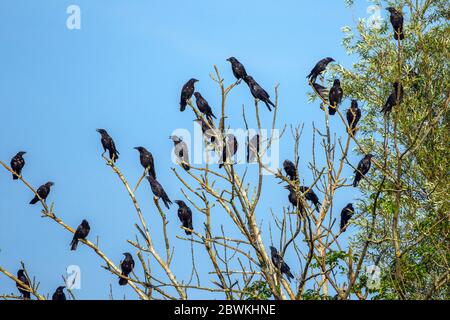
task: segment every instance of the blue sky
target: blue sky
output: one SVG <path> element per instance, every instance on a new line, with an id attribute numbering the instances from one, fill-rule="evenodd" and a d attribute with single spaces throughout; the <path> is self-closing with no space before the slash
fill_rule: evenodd
<path id="1" fill-rule="evenodd" d="M 174 129 L 185 128 L 192 131 L 194 115 L 189 111 L 180 114 L 178 106 L 180 88 L 191 76 L 200 79 L 197 88 L 214 108 L 219 106 L 219 90 L 208 76 L 216 63 L 227 83 L 235 81 L 226 58 L 234 56 L 244 63 L 248 71 L 273 96 L 273 87 L 280 82 L 279 124 L 306 124 L 300 152 L 302 176 L 308 179 L 307 164 L 311 157 L 310 141 L 312 122 L 323 127 L 322 112 L 316 103 L 308 104 L 306 76 L 317 61 L 326 56 L 333 56 L 339 63 L 350 66 L 353 58 L 347 56 L 341 45 L 341 27 L 354 24 L 359 17 L 366 17 L 367 1 L 359 1 L 353 8 L 347 8 L 341 0 L 300 1 L 296 0 L 275 1 L 263 0 L 236 1 L 119 1 L 115 0 L 41 1 L 5 0 L 0 2 L 0 40 L 1 44 L 0 100 L 1 116 L 0 135 L 0 158 L 6 162 L 19 150 L 27 150 L 24 177 L 36 187 L 50 180 L 56 182 L 48 201 L 55 202 L 57 215 L 74 228 L 85 218 L 91 223 L 91 240 L 98 236 L 101 248 L 118 264 L 124 251 L 134 252 L 125 239 L 134 238 L 136 217 L 132 204 L 122 186 L 100 157 L 101 149 L 97 128 L 106 128 L 115 141 L 121 155 L 118 165 L 130 181 L 135 182 L 142 172 L 135 146 L 146 146 L 155 156 L 158 178 L 172 199 L 182 199 L 178 181 L 171 171 L 170 153 L 172 145 L 168 137 Z M 59 284 L 68 265 L 80 265 L 82 273 L 82 289 L 74 292 L 79 299 L 108 299 L 110 283 L 115 298 L 136 298 L 130 287 L 118 287 L 117 279 L 100 267 L 101 260 L 83 245 L 75 252 L 69 252 L 70 235 L 51 220 L 41 218 L 38 206 L 27 205 L 33 195 L 21 183 L 12 181 L 8 172 L 2 171 L 0 177 L 0 265 L 15 273 L 23 259 L 29 272 L 39 280 L 41 293 L 52 293 Z M 181 233 L 174 205 L 169 212 L 169 233 L 176 250 L 172 270 L 183 279 L 190 277 L 185 252 L 189 252 L 189 244 L 176 239 Z M 260 217 L 266 224 L 271 220 L 270 209 L 280 213 L 282 207 L 287 205 L 287 192 L 270 176 L 259 207 Z M 159 249 L 163 249 L 159 217 L 154 207 L 148 183 L 143 183 L 137 194 Z M 228 103 L 230 114 L 229 124 L 242 128 L 241 104 L 252 107 L 253 100 L 246 86 L 242 84 L 231 93 Z M 66 25 L 66 9 L 72 3 L 81 7 L 81 30 L 67 30 Z M 292 140 L 287 136 L 280 145 L 280 159 L 291 158 L 293 153 Z M 334 214 L 337 218 L 341 208 L 357 196 L 346 192 L 339 193 Z M 16 292 L 15 284 L 0 274 L 0 293 Z M 212 268 L 199 247 L 200 272 L 206 273 Z M 286 259 L 298 275 L 298 263 L 287 252 Z M 222 297 L 191 291 L 191 298 Z M 262 107 L 262 123 L 269 124 L 271 115 Z M 344 134 L 338 118 L 331 125 L 338 134 Z M 194 225 L 200 226 L 202 217 L 194 214 Z M 345 175 L 352 176 L 352 168 L 345 168 Z M 223 218 L 225 228 L 232 226 Z M 347 108 L 350 103 L 347 99 L 342 106 Z"/>

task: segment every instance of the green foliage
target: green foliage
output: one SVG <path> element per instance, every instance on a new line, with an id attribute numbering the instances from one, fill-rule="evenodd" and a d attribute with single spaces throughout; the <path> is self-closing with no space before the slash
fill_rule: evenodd
<path id="1" fill-rule="evenodd" d="M 271 298 L 272 296 L 272 292 L 269 287 L 267 283 L 267 282 L 260 280 L 259 281 L 255 281 L 250 285 L 246 288 L 247 293 L 245 294 L 247 300 L 267 300 Z"/>
<path id="2" fill-rule="evenodd" d="M 305 300 L 330 300 L 333 298 L 330 296 L 324 295 L 317 291 L 318 290 L 307 289 L 302 295 L 302 299 Z"/>
<path id="3" fill-rule="evenodd" d="M 338 65 L 333 71 L 340 76 L 345 94 L 349 98 L 357 99 L 364 112 L 357 137 L 362 147 L 373 154 L 378 163 L 385 165 L 385 169 L 373 168 L 370 174 L 370 184 L 365 181 L 359 186 L 363 194 L 358 210 L 366 213 L 358 219 L 365 220 L 359 234 L 351 242 L 356 251 L 362 250 L 369 235 L 372 235 L 370 249 L 380 258 L 383 274 L 381 286 L 377 292 L 371 292 L 373 299 L 421 299 L 428 298 L 449 299 L 449 226 L 449 159 L 448 155 L 449 137 L 449 113 L 448 108 L 450 88 L 449 48 L 450 35 L 448 0 L 425 1 L 384 1 L 383 7 L 390 5 L 401 8 L 405 18 L 405 39 L 400 42 L 394 40 L 391 26 L 387 23 L 380 29 L 370 29 L 361 20 L 354 31 L 351 27 L 343 27 L 344 37 L 343 44 L 349 54 L 357 54 L 358 60 L 350 70 Z M 384 118 L 380 110 L 392 90 L 392 84 L 395 80 L 404 86 L 404 99 L 400 107 L 395 107 L 389 116 Z M 376 198 L 377 202 L 374 229 L 370 221 Z M 359 290 L 364 289 L 365 277 L 363 273 L 358 280 Z M 377 197 L 377 189 L 381 187 L 381 196 Z"/>

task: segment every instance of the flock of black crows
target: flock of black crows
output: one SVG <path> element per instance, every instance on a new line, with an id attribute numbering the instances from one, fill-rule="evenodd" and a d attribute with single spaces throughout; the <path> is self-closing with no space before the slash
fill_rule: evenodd
<path id="1" fill-rule="evenodd" d="M 184 111 L 193 95 L 196 99 L 198 110 L 207 118 L 208 124 L 200 116 L 196 121 L 201 125 L 203 134 L 210 142 L 214 142 L 216 138 L 215 134 L 211 131 L 213 119 L 217 119 L 205 98 L 199 92 L 195 92 L 195 83 L 199 80 L 192 78 L 182 87 L 180 103 L 180 111 Z M 343 90 L 339 79 L 335 79 L 332 86 L 329 90 L 316 82 L 317 77 L 321 74 L 334 59 L 327 57 L 316 64 L 307 77 L 309 82 L 320 97 L 325 101 L 327 100 L 326 94 L 328 90 L 328 108 L 329 115 L 334 115 L 343 97 Z M 270 111 L 275 107 L 268 94 L 246 71 L 245 67 L 234 56 L 226 60 L 231 63 L 232 71 L 239 84 L 242 79 L 248 86 L 250 91 L 254 98 L 263 102 Z M 140 146 L 134 148 L 139 152 L 141 164 L 144 168 L 153 193 L 157 198 L 161 199 L 168 209 L 172 202 L 162 186 L 157 180 L 153 156 L 146 148 Z M 186 170 L 190 170 L 188 151 L 188 147 L 181 137 L 171 136 L 175 149 L 175 154 L 181 166 Z M 192 234 L 193 227 L 191 210 L 182 199 L 174 201 L 178 206 L 178 216 L 187 235 Z M 102 155 L 108 151 L 110 160 L 115 163 L 119 158 L 119 153 L 113 140 L 105 129 L 97 129 L 101 136 L 101 141 L 104 151 Z M 403 89 L 400 83 L 394 82 L 393 89 L 382 109 L 385 115 L 402 102 L 403 96 Z M 402 13 L 389 6 L 390 20 L 394 30 L 394 39 L 400 41 L 404 38 Z M 352 100 L 351 105 L 346 114 L 349 129 L 349 133 L 355 134 L 357 124 L 362 116 L 356 100 Z M 370 171 L 372 154 L 367 154 L 358 164 L 355 174 L 353 186 L 356 187 L 361 179 Z M 293 277 L 289 267 L 275 248 L 270 246 L 272 262 L 290 281 Z M 236 153 L 238 147 L 236 137 L 230 134 L 224 136 L 223 163 Z M 70 245 L 71 250 L 76 250 L 79 239 L 86 239 L 91 229 L 87 220 L 83 220 L 76 230 Z M 127 278 L 134 268 L 134 261 L 130 253 L 124 253 L 125 258 L 121 263 L 122 276 L 119 280 L 119 285 L 127 285 Z M 23 156 L 26 152 L 20 151 L 11 159 L 11 167 L 14 172 L 13 179 L 18 179 L 25 164 Z M 311 187 L 300 186 L 299 190 L 307 201 L 310 201 L 319 213 L 320 200 Z M 36 194 L 29 204 L 34 204 L 40 201 L 45 201 L 54 182 L 48 182 L 38 188 Z M 349 203 L 341 212 L 340 231 L 344 232 L 354 212 L 353 204 Z M 289 184 L 285 188 L 289 190 L 289 202 L 301 212 L 305 212 L 303 206 L 299 200 L 297 191 Z M 287 177 L 293 181 L 298 179 L 296 164 L 289 160 L 284 160 L 283 167 Z M 259 136 L 255 135 L 249 142 L 254 148 L 247 147 L 247 161 L 251 162 L 255 155 L 255 150 L 259 151 Z M 64 287 L 58 287 L 53 295 L 54 300 L 65 300 Z M 28 287 L 29 281 L 23 269 L 17 272 L 17 278 Z M 17 287 L 25 299 L 30 297 L 30 292 L 18 282 Z"/>

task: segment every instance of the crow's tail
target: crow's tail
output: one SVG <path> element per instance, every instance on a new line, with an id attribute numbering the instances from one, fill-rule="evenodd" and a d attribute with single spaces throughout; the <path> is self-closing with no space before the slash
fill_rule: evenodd
<path id="1" fill-rule="evenodd" d="M 109 152 L 111 161 L 115 162 L 116 161 L 117 161 L 119 157 L 118 154 L 117 150 L 112 150 Z"/>
<path id="2" fill-rule="evenodd" d="M 287 277 L 289 282 L 291 282 L 292 279 L 294 279 L 294 277 L 290 271 L 288 271 L 285 273 Z"/>
<path id="3" fill-rule="evenodd" d="M 123 286 L 128 284 L 128 280 L 121 277 L 119 279 L 119 285 Z M 122 275 L 124 275 L 123 272 Z"/>
<path id="4" fill-rule="evenodd" d="M 189 229 L 193 229 L 193 227 L 191 223 L 183 223 L 183 227 Z M 187 230 L 185 230 L 186 235 L 191 235 L 192 233 L 191 231 Z"/>
<path id="5" fill-rule="evenodd" d="M 77 249 L 78 241 L 78 239 L 74 238 L 71 243 L 71 250 L 74 251 Z"/>
<path id="6" fill-rule="evenodd" d="M 162 199 L 164 203 L 164 204 L 168 210 L 170 208 L 170 204 L 172 204 L 171 200 L 167 197 L 169 196 L 164 196 Z"/>
<path id="7" fill-rule="evenodd" d="M 272 104 L 270 100 L 268 99 L 266 100 L 264 100 L 264 102 L 266 105 L 269 111 L 273 111 L 272 110 L 270 106 L 270 104 Z"/>
<path id="8" fill-rule="evenodd" d="M 30 202 L 29 204 L 36 204 L 39 200 L 39 198 L 35 196 Z"/>
<path id="9" fill-rule="evenodd" d="M 180 110 L 182 113 L 185 109 L 187 104 L 186 101 L 180 101 Z"/>
<path id="10" fill-rule="evenodd" d="M 336 113 L 337 106 L 329 106 L 329 115 L 335 115 Z"/>
<path id="11" fill-rule="evenodd" d="M 358 175 L 356 175 L 353 183 L 353 187 L 357 187 L 359 180 L 359 179 Z"/>

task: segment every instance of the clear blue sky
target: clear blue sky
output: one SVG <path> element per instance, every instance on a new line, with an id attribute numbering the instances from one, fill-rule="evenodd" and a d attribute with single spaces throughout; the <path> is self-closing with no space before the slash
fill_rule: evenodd
<path id="1" fill-rule="evenodd" d="M 307 163 L 311 156 L 310 137 L 312 120 L 322 127 L 322 112 L 316 103 L 308 105 L 306 76 L 314 64 L 323 57 L 332 56 L 340 63 L 350 66 L 353 58 L 347 56 L 341 45 L 342 36 L 341 27 L 354 24 L 359 17 L 367 17 L 368 2 L 360 1 L 352 8 L 345 7 L 343 0 L 300 1 L 296 0 L 274 1 L 267 0 L 191 1 L 97 0 L 45 1 L 5 0 L 0 2 L 0 106 L 1 110 L 0 141 L 0 158 L 7 163 L 18 150 L 28 151 L 23 176 L 36 187 L 49 180 L 56 182 L 48 200 L 56 203 L 56 211 L 69 225 L 76 227 L 84 217 L 91 223 L 91 240 L 98 236 L 101 248 L 118 264 L 124 251 L 136 252 L 126 243 L 126 239 L 134 238 L 136 217 L 132 204 L 117 178 L 100 158 L 101 148 L 97 128 L 106 128 L 114 139 L 121 155 L 118 165 L 130 181 L 135 182 L 142 172 L 135 146 L 142 145 L 148 148 L 155 157 L 158 177 L 172 199 L 182 199 L 178 181 L 171 171 L 170 152 L 173 144 L 167 139 L 174 129 L 183 128 L 193 131 L 192 112 L 178 112 L 179 91 L 184 82 L 192 76 L 200 80 L 197 87 L 214 108 L 219 106 L 219 89 L 208 77 L 216 63 L 227 83 L 234 80 L 226 57 L 237 56 L 259 83 L 272 93 L 275 85 L 280 82 L 279 124 L 295 125 L 305 122 L 305 129 L 300 152 L 303 177 L 308 178 Z M 82 289 L 75 291 L 76 297 L 85 299 L 108 298 L 110 283 L 116 298 L 137 298 L 130 287 L 119 287 L 116 278 L 101 268 L 102 261 L 82 244 L 76 252 L 69 252 L 70 235 L 51 220 L 40 218 L 40 207 L 27 205 L 33 195 L 21 183 L 12 181 L 9 173 L 3 170 L 0 174 L 0 265 L 15 273 L 23 259 L 29 272 L 39 280 L 41 293 L 52 293 L 60 283 L 67 265 L 80 265 L 82 273 Z M 264 239 L 269 240 L 267 225 L 271 218 L 270 209 L 280 214 L 282 207 L 287 205 L 287 192 L 270 176 L 257 213 L 265 225 Z M 170 238 L 176 247 L 173 269 L 184 281 L 189 278 L 189 244 L 174 237 L 181 234 L 175 204 L 168 213 Z M 136 193 L 159 249 L 163 248 L 160 232 L 160 219 L 154 207 L 149 187 L 146 182 Z M 245 85 L 241 85 L 230 96 L 229 107 L 231 115 L 228 123 L 241 127 L 241 104 L 252 106 L 253 100 Z M 66 25 L 66 7 L 75 3 L 81 7 L 81 30 L 67 30 Z M 334 214 L 337 218 L 341 208 L 356 196 L 343 191 L 339 194 Z M 281 143 L 281 159 L 292 158 L 292 140 L 287 136 Z M 16 292 L 15 284 L 0 274 L 0 293 Z M 205 273 L 212 269 L 201 248 L 197 248 L 200 272 Z M 286 259 L 297 276 L 299 272 L 295 257 L 288 252 Z M 222 297 L 191 291 L 191 298 Z M 202 217 L 194 212 L 194 227 L 202 225 Z M 270 116 L 262 107 L 262 122 L 269 124 Z M 332 125 L 339 133 L 343 133 L 337 117 Z M 222 222 L 229 229 L 229 220 L 216 218 L 216 227 Z M 352 176 L 352 168 L 345 168 L 345 175 Z M 347 99 L 342 107 L 348 108 L 349 103 Z"/>

